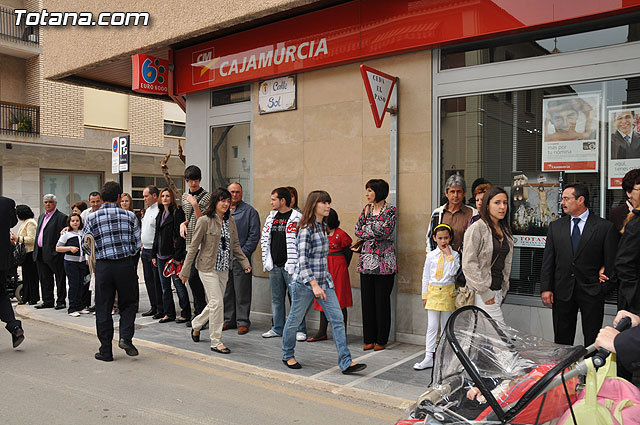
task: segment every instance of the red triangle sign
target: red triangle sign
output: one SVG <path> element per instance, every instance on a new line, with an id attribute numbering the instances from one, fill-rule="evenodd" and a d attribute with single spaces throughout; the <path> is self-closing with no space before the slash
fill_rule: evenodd
<path id="1" fill-rule="evenodd" d="M 380 129 L 389 101 L 390 96 L 397 78 L 365 65 L 360 66 L 362 76 L 368 97 L 372 110 L 376 127 Z"/>

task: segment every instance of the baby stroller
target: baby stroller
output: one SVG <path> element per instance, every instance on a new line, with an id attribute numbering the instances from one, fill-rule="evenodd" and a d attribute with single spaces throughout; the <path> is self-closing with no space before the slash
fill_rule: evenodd
<path id="1" fill-rule="evenodd" d="M 576 400 L 580 386 L 579 376 L 588 373 L 583 357 L 596 350 L 593 345 L 587 349 L 582 346 L 569 347 L 552 343 L 535 336 L 523 334 L 514 329 L 501 327 L 482 310 L 474 306 L 468 306 L 456 310 L 449 319 L 436 352 L 431 385 L 407 411 L 397 425 L 421 424 L 538 424 L 551 423 L 562 416 Z"/>
<path id="2" fill-rule="evenodd" d="M 22 282 L 19 277 L 17 272 L 17 268 L 13 268 L 5 272 L 6 280 L 5 285 L 6 291 L 10 298 L 16 298 L 17 302 L 22 302 L 23 292 L 23 286 Z"/>

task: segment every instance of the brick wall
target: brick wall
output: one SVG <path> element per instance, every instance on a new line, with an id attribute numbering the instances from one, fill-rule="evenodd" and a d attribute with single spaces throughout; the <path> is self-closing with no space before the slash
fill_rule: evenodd
<path id="1" fill-rule="evenodd" d="M 163 109 L 161 101 L 143 98 L 136 96 L 129 96 L 129 130 L 132 144 L 151 146 L 158 146 L 160 147 L 164 145 L 163 113 Z"/>

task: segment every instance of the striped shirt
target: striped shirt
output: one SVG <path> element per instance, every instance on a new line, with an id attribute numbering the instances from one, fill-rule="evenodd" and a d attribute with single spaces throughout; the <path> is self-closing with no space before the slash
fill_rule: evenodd
<path id="1" fill-rule="evenodd" d="M 292 280 L 310 286 L 311 280 L 316 280 L 319 286 L 324 290 L 334 287 L 333 280 L 328 270 L 327 259 L 329 248 L 328 236 L 322 226 L 319 222 L 314 222 L 312 227 L 307 227 L 298 231 L 297 241 L 298 255 L 298 261 L 296 265 Z"/>
<path id="2" fill-rule="evenodd" d="M 86 234 L 91 234 L 95 241 L 95 249 L 96 259 L 103 259 L 114 260 L 126 258 L 133 256 L 137 253 L 141 244 L 140 232 L 137 219 L 133 213 L 125 210 L 115 203 L 107 202 L 102 205 L 98 210 L 88 216 L 82 234 L 83 241 Z"/>

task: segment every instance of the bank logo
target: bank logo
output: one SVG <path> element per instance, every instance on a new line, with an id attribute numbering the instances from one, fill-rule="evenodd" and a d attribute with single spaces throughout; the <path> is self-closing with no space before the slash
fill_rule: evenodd
<path id="1" fill-rule="evenodd" d="M 163 84 L 167 79 L 167 74 L 166 76 L 167 69 L 161 64 L 159 59 L 152 60 L 148 58 L 144 60 L 141 69 L 142 77 L 144 81 L 148 84 L 153 84 L 157 82 L 159 84 Z"/>
<path id="2" fill-rule="evenodd" d="M 207 48 L 209 49 L 199 50 L 192 53 L 192 83 L 195 85 L 210 82 L 215 80 L 215 65 L 220 59 L 219 57 L 215 57 L 215 52 L 214 48 Z"/>

